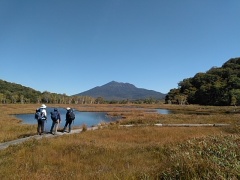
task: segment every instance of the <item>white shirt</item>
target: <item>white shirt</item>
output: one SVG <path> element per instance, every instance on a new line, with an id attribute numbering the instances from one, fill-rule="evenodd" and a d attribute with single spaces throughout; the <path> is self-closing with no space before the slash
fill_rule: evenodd
<path id="1" fill-rule="evenodd" d="M 47 117 L 47 114 L 46 109 L 42 108 L 41 107 L 41 111 L 44 115 L 45 116 Z"/>

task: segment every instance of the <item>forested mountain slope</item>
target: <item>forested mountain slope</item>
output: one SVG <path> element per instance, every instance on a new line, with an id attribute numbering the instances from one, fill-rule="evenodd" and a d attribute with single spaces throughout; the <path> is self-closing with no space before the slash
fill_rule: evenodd
<path id="1" fill-rule="evenodd" d="M 170 90 L 165 99 L 166 103 L 174 103 L 183 104 L 187 103 L 191 104 L 212 105 L 240 105 L 240 58 L 232 58 L 223 64 L 222 67 L 213 67 L 204 73 L 197 73 L 194 77 L 183 79 L 178 85 L 179 88 Z"/>
<path id="2" fill-rule="evenodd" d="M 89 103 L 93 103 L 95 99 L 90 97 L 76 97 L 68 96 L 65 94 L 63 94 L 51 93 L 47 91 L 42 92 L 32 89 L 33 88 L 23 86 L 19 84 L 9 82 L 2 80 L 0 80 L 0 103 L 6 104 L 7 103 L 53 103 L 58 104 L 56 103 L 63 104 L 69 104 L 73 103 L 76 104 Z"/>
<path id="3" fill-rule="evenodd" d="M 8 102 L 15 103 L 21 101 L 34 101 L 36 102 L 38 97 L 41 95 L 41 92 L 28 87 L 23 86 L 19 84 L 8 82 L 0 79 L 0 103 L 10 103 Z"/>

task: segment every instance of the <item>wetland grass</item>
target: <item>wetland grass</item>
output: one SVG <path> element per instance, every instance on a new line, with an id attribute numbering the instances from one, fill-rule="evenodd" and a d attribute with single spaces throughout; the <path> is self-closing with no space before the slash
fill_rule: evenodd
<path id="1" fill-rule="evenodd" d="M 237 114 L 228 114 L 196 115 L 198 116 L 181 114 L 172 116 L 158 114 L 144 113 L 135 109 L 135 107 L 124 112 L 122 105 L 108 107 L 105 105 L 98 107 L 102 110 L 124 115 L 126 118 L 121 122 L 106 125 L 101 129 L 77 134 L 65 135 L 49 139 L 45 138 L 38 140 L 33 139 L 18 145 L 11 146 L 4 150 L 0 150 L 0 179 L 7 179 L 95 179 L 240 179 L 240 155 L 239 148 L 240 144 L 239 131 L 239 122 Z M 24 125 L 20 124 L 18 120 L 11 116 L 11 114 L 22 113 L 32 113 L 37 105 L 26 105 L 26 108 L 21 108 L 25 105 L 1 105 L 1 110 L 5 112 L 0 117 L 0 124 L 3 129 L 0 133 L 0 140 L 13 139 L 19 138 L 22 134 L 26 135 L 30 135 L 36 131 L 35 126 Z M 153 121 L 159 122 L 178 123 L 183 122 L 210 123 L 228 123 L 232 125 L 231 127 L 163 127 L 150 126 Z M 127 121 L 149 124 L 148 126 L 126 127 L 118 126 L 122 123 L 127 123 Z M 95 110 L 98 105 L 85 107 L 75 106 L 74 108 L 80 110 Z M 196 109 L 202 107 L 193 107 Z"/>
<path id="2" fill-rule="evenodd" d="M 198 148 L 198 143 L 194 146 L 194 141 L 199 138 L 207 138 L 211 136 L 221 137 L 221 133 L 218 128 L 161 128 L 146 126 L 148 127 L 118 128 L 106 128 L 94 131 L 87 131 L 84 133 L 76 134 L 48 139 L 42 139 L 41 141 L 31 140 L 19 145 L 10 147 L 0 152 L 1 163 L 0 166 L 2 176 L 0 178 L 9 177 L 13 179 L 23 179 L 29 176 L 33 179 L 80 179 L 115 179 L 115 177 L 122 179 L 138 179 L 146 176 L 154 179 L 161 176 L 174 176 L 174 160 L 182 161 L 178 157 L 183 157 L 179 155 L 183 150 L 194 152 L 194 148 Z M 192 146 L 187 144 L 185 149 L 180 149 L 184 144 L 188 143 L 193 140 Z M 169 172 L 169 168 L 173 170 Z"/>

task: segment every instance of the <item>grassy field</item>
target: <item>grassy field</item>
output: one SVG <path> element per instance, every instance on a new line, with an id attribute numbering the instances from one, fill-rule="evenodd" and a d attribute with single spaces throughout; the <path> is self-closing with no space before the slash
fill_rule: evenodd
<path id="1" fill-rule="evenodd" d="M 22 144 L 13 146 L 0 151 L 0 179 L 7 179 L 107 179 L 240 179 L 240 148 L 239 109 L 232 107 L 185 106 L 167 105 L 160 104 L 160 105 L 76 105 L 72 107 L 81 111 L 104 111 L 109 113 L 109 115 L 120 115 L 125 118 L 117 122 L 108 124 L 99 130 L 82 132 L 83 133 L 61 136 L 49 139 L 45 138 L 41 140 L 30 140 Z M 1 112 L 0 119 L 0 141 L 3 142 L 31 135 L 36 134 L 36 125 L 23 125 L 12 114 L 27 113 L 33 113 L 39 105 L 32 105 L 0 105 Z M 157 127 L 152 125 L 156 123 L 227 123 L 231 126 L 221 127 Z M 164 108 L 179 111 L 178 114 L 166 115 L 151 113 L 153 108 Z M 137 124 L 142 126 L 126 127 L 122 127 L 123 124 Z M 54 107 L 66 107 L 66 105 L 48 105 Z M 179 112 L 185 111 L 192 112 L 188 114 Z M 202 112 L 199 114 L 193 114 L 193 112 Z M 143 107 L 149 110 L 144 112 Z"/>

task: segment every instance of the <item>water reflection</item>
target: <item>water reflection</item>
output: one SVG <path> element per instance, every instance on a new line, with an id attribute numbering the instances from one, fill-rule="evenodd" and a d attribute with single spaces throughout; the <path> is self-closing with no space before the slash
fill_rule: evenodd
<path id="1" fill-rule="evenodd" d="M 202 115 L 210 115 L 210 113 L 208 112 L 199 112 L 193 111 L 175 110 L 160 109 L 156 109 L 157 113 L 162 114 L 187 114 Z"/>
<path id="2" fill-rule="evenodd" d="M 84 124 L 86 124 L 88 127 L 95 126 L 102 122 L 108 122 L 115 121 L 120 118 L 118 117 L 113 117 L 107 116 L 107 113 L 105 112 L 82 112 L 75 110 L 74 111 L 76 118 L 71 126 L 80 126 Z M 20 119 L 26 124 L 37 124 L 37 122 L 34 118 L 34 114 L 19 114 L 15 116 Z M 45 110 L 47 110 L 47 121 L 45 124 L 45 131 L 49 131 L 51 127 L 52 121 L 50 116 L 50 112 L 53 111 L 53 108 L 49 108 L 49 107 Z M 62 108 L 58 108 L 59 111 L 61 115 L 61 120 L 62 120 L 60 124 L 60 130 L 65 125 L 66 109 Z"/>
<path id="3" fill-rule="evenodd" d="M 163 109 L 156 109 L 157 113 L 162 114 L 172 114 L 173 112 L 171 110 Z"/>

